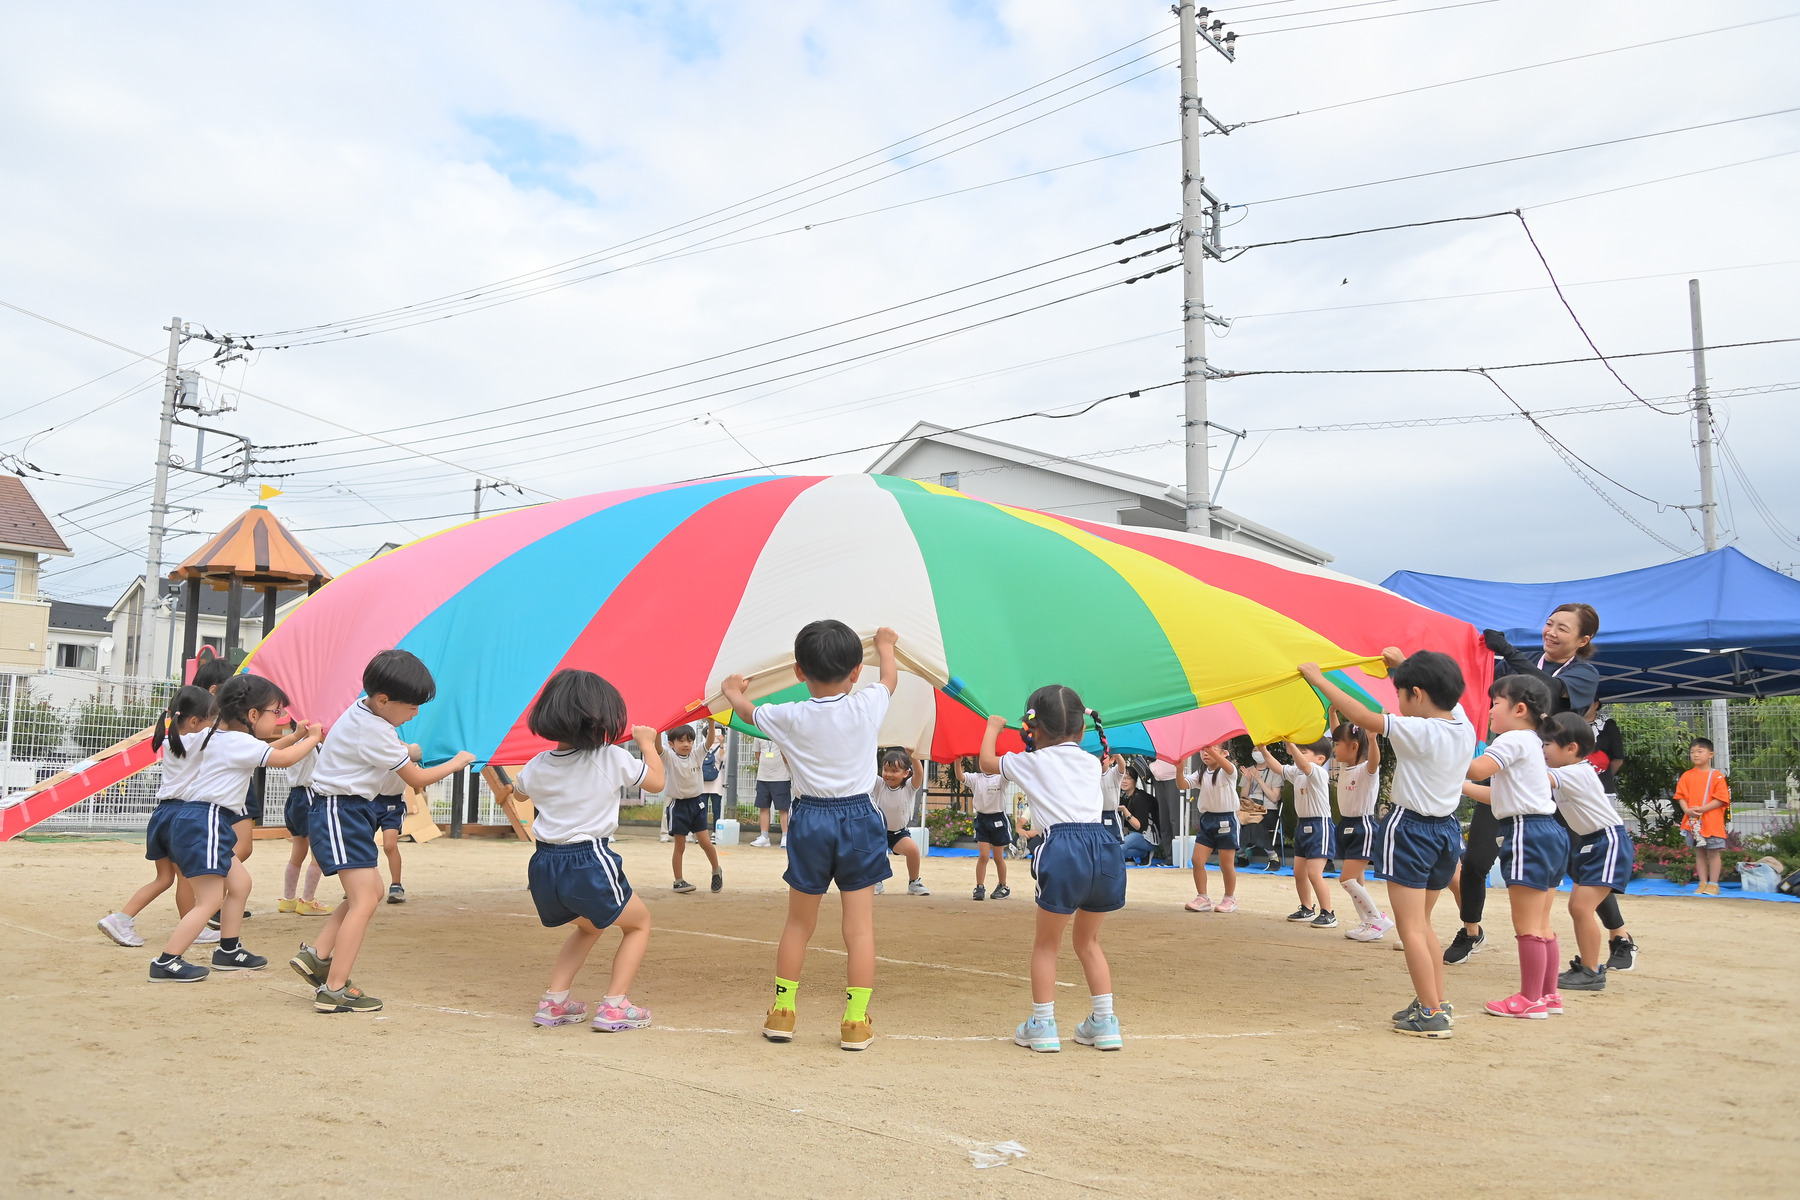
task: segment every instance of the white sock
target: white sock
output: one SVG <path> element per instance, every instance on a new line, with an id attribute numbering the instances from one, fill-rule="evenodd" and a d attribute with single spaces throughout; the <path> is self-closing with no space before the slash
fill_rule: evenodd
<path id="1" fill-rule="evenodd" d="M 1091 996 L 1093 1016 L 1104 1017 L 1113 1015 L 1113 993 Z"/>
<path id="2" fill-rule="evenodd" d="M 616 996 L 603 996 L 603 1004 L 613 1007 L 624 1007 L 628 1002 L 628 997 L 624 995 Z"/>
<path id="3" fill-rule="evenodd" d="M 545 999 L 557 1004 L 561 1004 L 567 1001 L 571 991 L 565 989 L 561 991 L 546 991 L 545 995 Z"/>
<path id="4" fill-rule="evenodd" d="M 309 901 L 316 900 L 316 891 L 322 876 L 322 869 L 315 859 L 309 862 L 303 898 Z"/>
<path id="5" fill-rule="evenodd" d="M 300 867 L 290 861 L 286 866 L 284 872 L 284 884 L 281 899 L 293 900 L 295 891 L 299 879 Z"/>
<path id="6" fill-rule="evenodd" d="M 1352 879 L 1350 880 L 1340 880 L 1341 886 L 1350 897 L 1357 912 L 1365 924 L 1373 923 L 1381 916 L 1380 911 L 1369 896 L 1361 881 Z"/>
<path id="7" fill-rule="evenodd" d="M 1054 1021 L 1054 1001 L 1043 1003 L 1033 1003 L 1033 1018 L 1048 1021 Z"/>

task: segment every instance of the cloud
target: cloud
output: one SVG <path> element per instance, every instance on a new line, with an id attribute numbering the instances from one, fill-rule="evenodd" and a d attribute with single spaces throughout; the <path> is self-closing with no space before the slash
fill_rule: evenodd
<path id="1" fill-rule="evenodd" d="M 570 174 L 590 159 L 577 139 L 528 118 L 501 114 L 463 117 L 462 125 L 483 143 L 481 159 L 521 189 L 540 188 L 572 202 L 593 203 L 593 192 L 574 182 Z"/>

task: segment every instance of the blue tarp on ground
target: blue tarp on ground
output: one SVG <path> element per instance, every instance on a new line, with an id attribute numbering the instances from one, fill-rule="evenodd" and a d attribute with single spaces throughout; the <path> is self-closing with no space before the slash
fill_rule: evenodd
<path id="1" fill-rule="evenodd" d="M 1602 619 L 1595 660 L 1602 674 L 1601 697 L 1613 701 L 1739 698 L 1800 693 L 1800 581 L 1762 566 L 1735 549 L 1726 548 L 1668 564 L 1591 579 L 1539 584 L 1517 584 L 1405 572 L 1393 573 L 1382 586 L 1430 608 L 1463 619 L 1482 629 L 1500 629 L 1518 647 L 1539 645 L 1545 617 L 1560 604 L 1576 601 L 1594 606 Z"/>

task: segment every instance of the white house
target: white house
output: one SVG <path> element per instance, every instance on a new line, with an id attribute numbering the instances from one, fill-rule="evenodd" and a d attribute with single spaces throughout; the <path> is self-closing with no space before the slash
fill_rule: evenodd
<path id="1" fill-rule="evenodd" d="M 868 473 L 928 480 L 987 499 L 1096 522 L 1174 530 L 1183 530 L 1187 496 L 1183 488 L 1078 461 L 920 422 L 869 467 Z M 1216 538 L 1315 565 L 1332 562 L 1332 555 L 1219 506 L 1211 510 L 1211 535 Z"/>
<path id="2" fill-rule="evenodd" d="M 179 584 L 165 579 L 161 581 L 161 604 L 151 626 L 150 663 L 154 664 L 152 677 L 162 679 L 177 678 L 182 671 L 181 650 L 185 619 L 185 589 Z M 100 669 L 116 676 L 128 675 L 135 657 L 136 633 L 141 617 L 142 579 L 139 575 L 106 612 L 111 644 L 110 658 L 102 660 Z M 225 656 L 227 593 L 202 587 L 198 629 L 200 646 Z M 263 591 L 245 588 L 237 648 L 248 650 L 261 640 L 263 625 Z M 304 593 L 284 591 L 276 611 L 277 621 L 306 597 Z"/>

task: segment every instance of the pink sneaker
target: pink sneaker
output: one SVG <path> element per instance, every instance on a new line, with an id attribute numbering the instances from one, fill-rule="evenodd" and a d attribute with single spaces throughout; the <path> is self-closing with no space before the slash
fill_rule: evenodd
<path id="1" fill-rule="evenodd" d="M 587 1018 L 588 1010 L 585 1002 L 571 997 L 560 1004 L 546 998 L 541 999 L 536 1014 L 533 1019 L 534 1024 L 546 1027 L 580 1023 Z"/>
<path id="2" fill-rule="evenodd" d="M 1559 992 L 1552 992 L 1544 995 L 1542 1001 L 1549 1015 L 1562 1015 L 1564 1010 L 1561 997 Z"/>
<path id="3" fill-rule="evenodd" d="M 636 1007 L 628 1002 L 618 1006 L 601 1003 L 592 1023 L 593 1030 L 599 1032 L 616 1032 L 647 1027 L 651 1025 L 652 1015 L 650 1011 Z"/>
<path id="4" fill-rule="evenodd" d="M 1227 895 L 1220 900 L 1214 907 L 1213 911 L 1220 913 L 1232 913 L 1237 911 L 1237 903 L 1234 896 Z"/>
<path id="5" fill-rule="evenodd" d="M 1487 1002 L 1485 1006 L 1487 1012 L 1492 1016 L 1539 1020 L 1548 1018 L 1549 1012 L 1543 1000 L 1529 1000 L 1519 992 L 1503 1000 Z"/>
<path id="6" fill-rule="evenodd" d="M 1197 912 L 1212 912 L 1214 907 L 1208 896 L 1201 894 L 1185 904 L 1186 911 Z"/>

